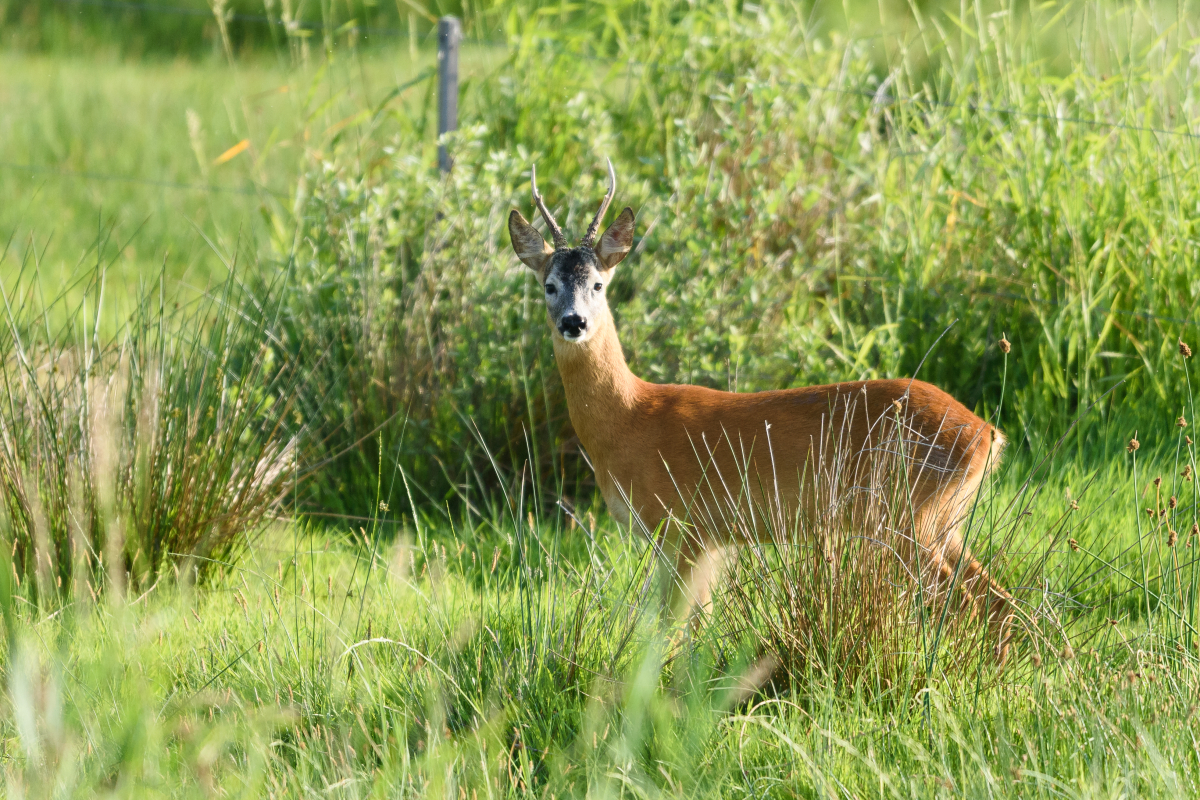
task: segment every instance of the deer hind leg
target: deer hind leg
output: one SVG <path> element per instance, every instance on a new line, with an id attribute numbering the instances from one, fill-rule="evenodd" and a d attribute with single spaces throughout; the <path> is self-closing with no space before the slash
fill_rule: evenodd
<path id="1" fill-rule="evenodd" d="M 985 614 L 988 621 L 989 635 L 996 637 L 996 657 L 1001 664 L 1006 660 L 1011 643 L 1016 615 L 1016 604 L 1011 594 L 992 577 L 988 571 L 969 551 L 963 539 L 962 532 L 983 476 L 981 468 L 930 496 L 917 514 L 916 528 L 922 577 L 930 583 L 930 597 L 941 599 L 960 586 L 966 608 L 972 615 Z"/>

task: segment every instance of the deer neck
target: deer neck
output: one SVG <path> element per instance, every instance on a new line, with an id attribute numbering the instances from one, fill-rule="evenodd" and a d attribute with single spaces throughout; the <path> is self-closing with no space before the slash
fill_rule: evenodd
<path id="1" fill-rule="evenodd" d="M 594 335 L 582 343 L 567 342 L 555 330 L 552 334 L 556 359 L 564 385 L 572 425 L 585 449 L 596 459 L 627 429 L 627 422 L 634 412 L 643 382 L 634 376 L 627 366 L 611 314 L 607 310 L 595 320 L 598 327 Z"/>

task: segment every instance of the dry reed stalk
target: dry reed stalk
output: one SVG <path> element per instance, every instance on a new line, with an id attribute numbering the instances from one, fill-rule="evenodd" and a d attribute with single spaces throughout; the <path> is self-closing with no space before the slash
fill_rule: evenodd
<path id="1" fill-rule="evenodd" d="M 924 517 L 911 488 L 931 475 L 953 490 L 962 475 L 951 468 L 936 472 L 925 446 L 896 416 L 887 413 L 875 421 L 871 447 L 855 452 L 842 445 L 845 431 L 825 427 L 824 441 L 815 446 L 815 458 L 802 475 L 776 477 L 800 481 L 804 508 L 781 507 L 778 488 L 754 486 L 761 478 L 741 475 L 718 506 L 695 508 L 693 521 L 681 521 L 686 528 L 710 529 L 718 522 L 750 534 L 730 562 L 728 576 L 714 603 L 713 620 L 725 634 L 748 638 L 777 665 L 775 677 L 819 679 L 875 692 L 905 686 L 915 691 L 938 675 L 983 676 L 996 681 L 1001 672 L 988 666 L 1006 657 L 1009 643 L 1043 636 L 1023 608 L 1008 605 L 988 584 L 987 572 L 968 569 L 970 554 L 944 570 L 939 564 L 961 530 L 968 555 L 982 534 L 985 498 L 962 497 L 957 508 L 933 516 L 936 530 L 915 532 L 913 520 Z M 1012 534 L 1012 528 L 991 542 L 989 566 L 996 565 Z M 1001 615 L 989 615 L 999 600 L 1007 609 Z M 747 503 L 749 496 L 767 499 Z"/>

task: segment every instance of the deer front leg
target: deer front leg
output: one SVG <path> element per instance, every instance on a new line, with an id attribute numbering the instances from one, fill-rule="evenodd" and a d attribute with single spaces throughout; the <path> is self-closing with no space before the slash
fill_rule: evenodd
<path id="1" fill-rule="evenodd" d="M 667 576 L 664 607 L 674 623 L 690 622 L 692 631 L 698 627 L 704 615 L 711 610 L 713 588 L 724 572 L 728 559 L 727 549 L 721 546 L 698 544 L 679 548 L 675 558 L 674 574 Z"/>

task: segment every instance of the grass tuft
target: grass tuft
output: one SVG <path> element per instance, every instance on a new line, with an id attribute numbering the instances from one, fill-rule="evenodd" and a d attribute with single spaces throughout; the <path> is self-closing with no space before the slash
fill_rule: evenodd
<path id="1" fill-rule="evenodd" d="M 290 406 L 294 386 L 287 369 L 273 361 L 269 346 L 276 309 L 244 294 L 233 276 L 214 295 L 189 308 L 167 304 L 160 284 L 157 292 L 146 292 L 120 338 L 103 343 L 94 324 L 103 314 L 104 272 L 94 274 L 87 305 L 66 317 L 72 322 L 56 332 L 48 324 L 60 311 L 35 279 L 4 286 L 6 314 L 0 339 L 9 355 L 3 365 L 3 415 L 0 419 L 0 506 L 3 510 L 2 544 L 11 557 L 11 579 L 24 599 L 48 608 L 109 586 L 144 591 L 174 565 L 197 579 L 247 545 L 264 521 L 280 510 L 293 485 L 297 427 Z"/>

